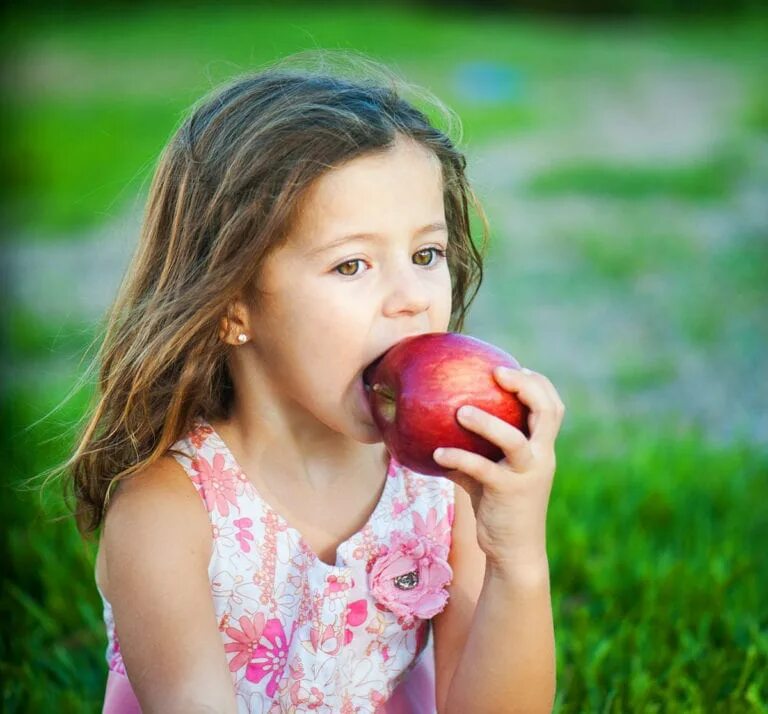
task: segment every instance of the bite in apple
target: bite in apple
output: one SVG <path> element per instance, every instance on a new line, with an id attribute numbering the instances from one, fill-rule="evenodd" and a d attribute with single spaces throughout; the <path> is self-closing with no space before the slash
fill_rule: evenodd
<path id="1" fill-rule="evenodd" d="M 521 369 L 519 362 L 505 351 L 478 338 L 451 332 L 436 332 L 407 337 L 397 343 L 365 369 L 363 374 L 373 418 L 389 451 L 399 463 L 416 472 L 431 475 L 444 475 L 447 471 L 433 460 L 432 454 L 437 447 L 453 447 L 475 452 L 493 461 L 500 461 L 504 454 L 496 445 L 458 423 L 456 411 L 467 403 L 484 410 L 511 424 L 529 437 L 528 421 L 529 409 L 516 396 L 498 385 L 492 371 L 499 366 Z"/>

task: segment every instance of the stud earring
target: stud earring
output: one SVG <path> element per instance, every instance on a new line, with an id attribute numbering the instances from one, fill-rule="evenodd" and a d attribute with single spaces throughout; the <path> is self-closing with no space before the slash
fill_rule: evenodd
<path id="1" fill-rule="evenodd" d="M 245 333 L 240 333 L 237 338 L 238 340 L 241 344 L 247 341 L 248 338 L 247 337 Z"/>

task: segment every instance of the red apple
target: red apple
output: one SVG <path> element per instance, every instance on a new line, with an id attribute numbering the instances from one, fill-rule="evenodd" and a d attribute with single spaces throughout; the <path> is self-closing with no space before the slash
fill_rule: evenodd
<path id="1" fill-rule="evenodd" d="M 431 456 L 437 447 L 454 447 L 474 452 L 496 462 L 503 458 L 503 452 L 494 444 L 462 426 L 455 414 L 461 405 L 470 404 L 486 411 L 513 425 L 528 437 L 528 408 L 513 394 L 499 386 L 492 373 L 497 366 L 522 368 L 516 359 L 498 347 L 476 338 L 456 333 L 442 332 L 405 337 L 367 367 L 363 374 L 373 418 L 389 451 L 399 463 L 420 474 L 443 475 L 447 472 Z"/>

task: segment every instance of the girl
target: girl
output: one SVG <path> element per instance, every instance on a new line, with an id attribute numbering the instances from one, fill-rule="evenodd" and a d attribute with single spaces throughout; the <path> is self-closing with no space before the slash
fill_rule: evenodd
<path id="1" fill-rule="evenodd" d="M 531 438 L 482 410 L 458 415 L 461 424 L 500 445 L 506 456 L 499 464 L 454 448 L 434 457 L 450 471 L 446 479 L 410 472 L 389 455 L 371 418 L 361 377 L 364 368 L 403 337 L 428 332 L 459 330 L 482 277 L 482 261 L 471 239 L 467 205 L 479 207 L 467 182 L 464 157 L 445 134 L 400 95 L 395 80 L 380 82 L 279 65 L 238 77 L 204 99 L 181 125 L 162 154 L 149 194 L 139 247 L 115 303 L 100 354 L 100 394 L 71 461 L 78 527 L 85 536 L 100 530 L 96 575 L 108 636 L 105 712 L 259 712 L 549 712 L 555 694 L 555 656 L 545 536 L 546 511 L 555 468 L 554 444 L 563 416 L 563 404 L 548 378 L 532 372 L 500 372 L 495 378 L 531 408 Z"/>

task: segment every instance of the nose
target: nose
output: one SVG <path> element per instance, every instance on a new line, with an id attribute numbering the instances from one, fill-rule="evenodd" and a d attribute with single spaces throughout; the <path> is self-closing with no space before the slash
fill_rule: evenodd
<path id="1" fill-rule="evenodd" d="M 415 270 L 407 268 L 401 268 L 396 270 L 389 280 L 389 284 L 385 299 L 383 312 L 386 316 L 409 315 L 415 315 L 425 311 L 430 307 L 432 298 L 429 286 L 422 275 L 418 275 Z"/>

